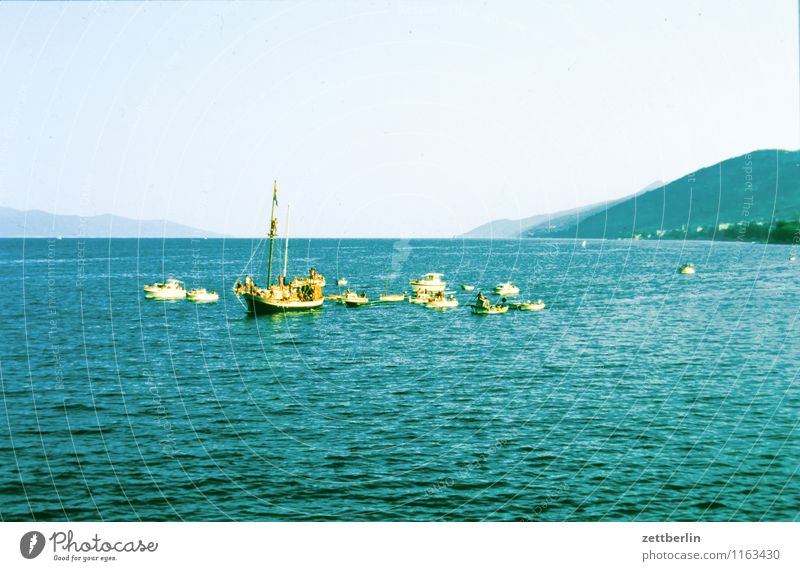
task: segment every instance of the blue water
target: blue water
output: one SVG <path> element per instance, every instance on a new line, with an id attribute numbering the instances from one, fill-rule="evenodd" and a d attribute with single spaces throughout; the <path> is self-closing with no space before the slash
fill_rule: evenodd
<path id="1" fill-rule="evenodd" d="M 522 289 L 522 298 L 541 298 L 549 305 L 545 311 L 473 317 L 465 306 L 472 294 L 458 291 L 463 307 L 441 313 L 405 303 L 349 309 L 330 303 L 317 313 L 249 318 L 230 290 L 256 246 L 250 240 L 41 240 L 0 240 L 0 321 L 4 338 L 0 350 L 0 516 L 4 520 L 793 520 L 800 518 L 799 346 L 800 264 L 787 261 L 790 247 L 732 243 L 595 241 L 584 250 L 572 241 L 488 241 L 298 240 L 291 242 L 290 275 L 314 265 L 334 284 L 338 275 L 375 297 L 387 288 L 402 291 L 411 277 L 440 270 L 454 287 L 467 282 L 486 289 L 511 277 Z M 144 300 L 142 285 L 169 276 L 225 294 L 217 305 Z M 675 268 L 686 260 L 698 264 L 696 276 L 678 276 Z M 263 268 L 263 250 L 254 258 Z"/>

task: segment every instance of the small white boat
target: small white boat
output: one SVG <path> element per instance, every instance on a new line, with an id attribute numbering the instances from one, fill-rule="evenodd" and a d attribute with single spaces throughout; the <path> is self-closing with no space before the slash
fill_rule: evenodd
<path id="1" fill-rule="evenodd" d="M 788 257 L 789 261 L 796 261 L 796 255 L 792 254 Z"/>
<path id="2" fill-rule="evenodd" d="M 432 295 L 426 292 L 422 291 L 418 291 L 415 295 L 408 298 L 409 303 L 416 304 L 426 304 L 432 299 Z"/>
<path id="3" fill-rule="evenodd" d="M 155 283 L 151 285 L 145 285 L 144 288 L 146 298 L 167 300 L 165 299 L 182 299 L 186 297 L 186 291 L 183 285 L 183 283 L 175 279 L 169 279 L 164 283 Z"/>
<path id="4" fill-rule="evenodd" d="M 585 240 L 583 240 L 581 244 L 582 249 L 587 247 L 587 241 Z"/>
<path id="5" fill-rule="evenodd" d="M 494 288 L 494 292 L 499 295 L 507 296 L 520 294 L 520 289 L 509 281 L 509 282 L 500 283 Z"/>
<path id="6" fill-rule="evenodd" d="M 491 305 L 487 307 L 483 305 L 476 304 L 471 306 L 470 305 L 473 314 L 481 315 L 502 314 L 507 312 L 510 306 L 506 305 Z"/>
<path id="7" fill-rule="evenodd" d="M 348 284 L 348 280 L 343 278 L 341 278 L 337 280 L 337 285 L 340 286 L 345 286 Z"/>
<path id="8" fill-rule="evenodd" d="M 472 291 L 476 288 L 474 286 L 470 285 L 462 284 L 461 286 L 462 290 L 467 291 Z"/>
<path id="9" fill-rule="evenodd" d="M 695 274 L 696 272 L 696 268 L 694 264 L 692 263 L 687 263 L 680 266 L 678 272 L 681 274 Z"/>
<path id="10" fill-rule="evenodd" d="M 215 291 L 210 292 L 203 288 L 199 288 L 197 289 L 193 289 L 188 292 L 186 296 L 187 300 L 190 301 L 200 303 L 216 302 L 219 298 L 219 294 Z"/>
<path id="11" fill-rule="evenodd" d="M 534 302 L 528 301 L 521 303 L 515 305 L 515 309 L 523 311 L 537 311 L 545 309 L 545 304 L 542 300 L 538 300 Z"/>
<path id="12" fill-rule="evenodd" d="M 423 277 L 416 280 L 411 280 L 410 284 L 412 291 L 417 292 L 419 291 L 434 292 L 444 291 L 446 287 L 446 283 L 440 279 L 444 275 L 440 273 L 426 273 Z"/>
<path id="13" fill-rule="evenodd" d="M 458 307 L 459 303 L 455 296 L 444 297 L 443 295 L 435 297 L 425 304 L 425 307 L 431 309 L 445 309 Z"/>
<path id="14" fill-rule="evenodd" d="M 366 295 L 366 293 L 359 294 L 355 292 L 348 291 L 342 296 L 342 301 L 346 306 L 351 307 L 356 307 L 367 304 L 369 300 Z"/>
<path id="15" fill-rule="evenodd" d="M 379 302 L 401 302 L 405 300 L 405 293 L 400 294 L 387 294 L 379 296 Z"/>

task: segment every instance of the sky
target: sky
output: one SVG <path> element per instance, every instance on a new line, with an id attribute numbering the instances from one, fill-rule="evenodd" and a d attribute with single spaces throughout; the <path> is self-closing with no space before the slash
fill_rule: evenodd
<path id="1" fill-rule="evenodd" d="M 670 181 L 703 166 L 759 148 L 800 148 L 797 6 L 793 1 L 691 2 L 387 2 L 156 3 L 0 3 L 0 206 L 82 215 L 109 213 L 141 219 L 164 219 L 234 236 L 260 236 L 267 232 L 273 179 L 278 181 L 280 222 L 291 203 L 291 235 L 312 237 L 451 237 L 493 219 L 524 217 L 591 204 L 632 194 L 656 180 Z"/>

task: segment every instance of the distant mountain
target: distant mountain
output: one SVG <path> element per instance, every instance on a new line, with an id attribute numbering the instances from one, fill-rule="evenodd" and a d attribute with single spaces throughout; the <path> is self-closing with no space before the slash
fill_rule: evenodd
<path id="1" fill-rule="evenodd" d="M 155 237 L 180 238 L 223 237 L 223 235 L 178 224 L 163 220 L 136 220 L 109 214 L 85 217 L 70 215 L 58 215 L 38 210 L 21 211 L 16 209 L 0 207 L 0 237 L 99 237 L 103 238 L 114 237 Z"/>
<path id="2" fill-rule="evenodd" d="M 699 169 L 667 184 L 657 183 L 632 196 L 604 205 L 594 205 L 554 215 L 546 222 L 540 215 L 518 221 L 500 221 L 487 224 L 467 233 L 466 237 L 487 237 L 487 230 L 500 230 L 491 237 L 515 237 L 673 239 L 755 240 L 787 243 L 800 239 L 800 151 L 772 149 L 755 151 Z"/>
<path id="3" fill-rule="evenodd" d="M 570 228 L 591 215 L 603 211 L 612 205 L 627 200 L 630 196 L 607 203 L 603 202 L 550 214 L 541 214 L 518 220 L 501 219 L 490 222 L 473 229 L 460 236 L 461 238 L 474 239 L 511 239 L 525 236 L 534 231 L 554 232 Z M 641 193 L 663 185 L 660 180 L 643 189 Z"/>
<path id="4" fill-rule="evenodd" d="M 706 167 L 660 187 L 618 202 L 569 226 L 548 231 L 536 227 L 527 232 L 527 236 L 590 238 L 711 238 L 730 239 L 733 227 L 739 227 L 744 234 L 750 225 L 770 227 L 778 221 L 796 222 L 800 217 L 800 151 L 759 150 Z"/>

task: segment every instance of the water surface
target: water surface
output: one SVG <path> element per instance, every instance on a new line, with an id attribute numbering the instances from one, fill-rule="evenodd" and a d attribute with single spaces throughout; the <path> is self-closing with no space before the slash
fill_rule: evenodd
<path id="1" fill-rule="evenodd" d="M 340 275 L 371 295 L 407 289 L 408 278 L 440 270 L 454 287 L 467 282 L 485 290 L 510 278 L 522 288 L 522 298 L 543 298 L 547 310 L 472 317 L 465 306 L 474 294 L 458 291 L 461 307 L 441 313 L 405 303 L 350 309 L 329 303 L 318 313 L 250 318 L 229 290 L 252 255 L 263 275 L 263 254 L 251 240 L 27 240 L 0 240 L 0 319 L 4 338 L 0 350 L 0 518 L 12 520 L 797 520 L 800 508 L 799 359 L 800 263 L 788 262 L 789 247 L 734 243 L 594 241 L 585 250 L 573 241 L 514 241 L 296 240 L 291 243 L 290 275 L 314 265 L 333 284 Z M 141 286 L 168 276 L 223 293 L 217 305 L 145 300 Z M 696 276 L 678 276 L 676 267 L 687 260 L 698 264 Z"/>

